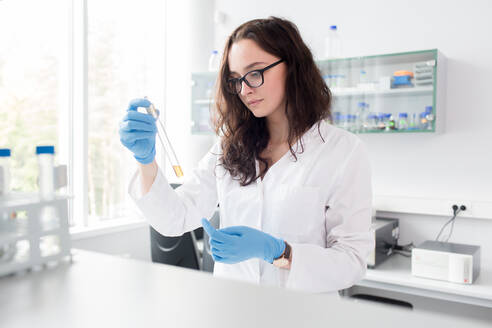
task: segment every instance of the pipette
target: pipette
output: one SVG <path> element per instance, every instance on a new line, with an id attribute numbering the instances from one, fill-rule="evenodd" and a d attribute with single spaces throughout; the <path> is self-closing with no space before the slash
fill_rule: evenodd
<path id="1" fill-rule="evenodd" d="M 150 103 L 150 106 L 145 108 L 148 114 L 149 114 L 156 119 L 157 133 L 160 141 L 176 175 L 179 178 L 183 176 L 183 172 L 179 163 L 176 155 L 167 135 L 166 131 L 164 126 L 159 118 L 159 113 L 156 109 L 152 103 Z"/>

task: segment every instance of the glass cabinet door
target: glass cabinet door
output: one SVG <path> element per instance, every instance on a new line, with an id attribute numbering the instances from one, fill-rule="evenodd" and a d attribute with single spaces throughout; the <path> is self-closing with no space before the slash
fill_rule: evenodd
<path id="1" fill-rule="evenodd" d="M 332 92 L 333 98 L 332 112 L 333 116 L 333 124 L 355 133 L 397 133 L 420 132 L 436 132 L 437 112 L 442 109 L 436 107 L 438 70 L 442 56 L 438 56 L 438 51 L 434 50 L 380 55 L 374 56 L 335 59 L 319 61 L 318 65 L 325 81 Z"/>

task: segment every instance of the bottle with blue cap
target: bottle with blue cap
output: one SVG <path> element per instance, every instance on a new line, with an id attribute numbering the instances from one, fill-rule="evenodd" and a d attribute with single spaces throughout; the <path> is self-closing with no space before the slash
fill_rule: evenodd
<path id="1" fill-rule="evenodd" d="M 404 112 L 403 113 L 399 113 L 399 118 L 397 128 L 399 130 L 407 130 L 408 128 L 408 113 Z"/>
<path id="2" fill-rule="evenodd" d="M 356 123 L 355 117 L 356 119 L 355 115 L 351 114 L 348 114 L 347 117 L 347 130 L 351 132 L 355 132 Z"/>
<path id="3" fill-rule="evenodd" d="M 341 39 L 338 32 L 338 27 L 335 25 L 331 25 L 329 30 L 328 35 L 325 40 L 325 58 L 329 59 L 332 58 L 337 58 L 341 57 L 342 50 Z"/>
<path id="4" fill-rule="evenodd" d="M 209 58 L 208 66 L 208 70 L 211 72 L 216 72 L 219 70 L 220 66 L 220 60 L 219 53 L 217 50 L 213 50 Z"/>
<path id="5" fill-rule="evenodd" d="M 368 130 L 369 125 L 368 120 L 369 104 L 365 102 L 358 102 L 357 107 L 357 127 L 356 125 L 357 132 L 363 132 Z"/>
<path id="6" fill-rule="evenodd" d="M 388 113 L 387 116 L 387 125 L 386 129 L 387 131 L 391 130 L 395 130 L 396 128 L 396 123 L 394 118 L 392 114 L 390 113 Z"/>
<path id="7" fill-rule="evenodd" d="M 429 125 L 428 126 L 428 121 L 426 117 L 427 116 L 427 112 L 421 112 L 419 115 L 419 128 L 422 130 L 427 130 Z"/>
<path id="8" fill-rule="evenodd" d="M 349 130 L 350 126 L 350 115 L 346 114 L 342 114 L 341 116 L 340 114 L 340 127 L 346 130 Z"/>
<path id="9" fill-rule="evenodd" d="M 433 113 L 433 107 L 431 106 L 426 106 L 425 109 L 425 113 L 426 113 L 425 117 L 427 121 L 427 128 L 428 130 L 432 130 L 433 126 L 433 122 L 435 118 L 434 114 Z"/>
<path id="10" fill-rule="evenodd" d="M 338 126 L 336 127 L 340 127 L 341 123 L 341 114 L 342 116 L 341 112 L 337 111 L 333 113 L 333 125 Z"/>
<path id="11" fill-rule="evenodd" d="M 408 130 L 416 130 L 418 129 L 418 125 L 416 113 L 413 113 L 409 121 Z"/>
<path id="12" fill-rule="evenodd" d="M 386 119 L 385 121 L 386 114 L 384 113 L 379 113 L 378 116 L 378 123 L 377 128 L 380 130 L 385 130 L 386 126 Z"/>
<path id="13" fill-rule="evenodd" d="M 50 200 L 54 198 L 54 155 L 55 151 L 54 146 L 49 145 L 45 146 L 36 146 L 36 154 L 38 158 L 38 175 L 40 198 L 44 200 Z"/>
<path id="14" fill-rule="evenodd" d="M 374 114 L 369 114 L 367 120 L 367 128 L 369 131 L 372 130 L 376 130 L 378 127 L 378 115 Z"/>
<path id="15" fill-rule="evenodd" d="M 11 150 L 7 148 L 3 148 L 1 149 L 0 150 L 0 197 L 5 196 L 7 195 L 10 189 L 10 164 Z"/>

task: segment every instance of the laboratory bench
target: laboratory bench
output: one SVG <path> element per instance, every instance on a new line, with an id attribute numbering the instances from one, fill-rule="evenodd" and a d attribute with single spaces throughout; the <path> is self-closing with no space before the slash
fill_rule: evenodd
<path id="1" fill-rule="evenodd" d="M 388 298 L 407 303 L 413 308 L 424 307 L 434 307 L 438 309 L 444 306 L 448 308 L 454 307 L 458 313 L 462 309 L 474 314 L 479 313 L 492 321 L 492 270 L 483 266 L 477 279 L 473 284 L 460 284 L 418 277 L 411 275 L 411 258 L 398 254 L 394 254 L 374 269 L 368 269 L 364 278 L 351 288 L 343 291 L 344 296 L 368 295 L 373 296 L 375 301 L 379 298 L 383 301 Z"/>
<path id="2" fill-rule="evenodd" d="M 138 327 L 284 327 L 361 327 L 390 326 L 409 327 L 420 326 L 487 327 L 489 323 L 483 320 L 459 317 L 451 313 L 444 315 L 422 311 L 416 312 L 368 302 L 351 301 L 328 294 L 313 294 L 273 287 L 260 286 L 244 282 L 214 277 L 210 273 L 167 265 L 142 261 L 76 249 L 72 249 L 72 260 L 55 264 L 39 270 L 18 273 L 0 278 L 0 327 Z"/>

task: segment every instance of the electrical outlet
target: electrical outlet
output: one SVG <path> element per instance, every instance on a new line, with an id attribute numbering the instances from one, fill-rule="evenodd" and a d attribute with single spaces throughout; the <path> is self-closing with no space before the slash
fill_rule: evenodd
<path id="1" fill-rule="evenodd" d="M 472 203 L 471 201 L 461 200 L 454 200 L 452 201 L 446 201 L 447 205 L 446 206 L 451 216 L 453 213 L 453 205 L 457 205 L 459 209 L 463 204 L 466 208 L 466 210 L 460 211 L 457 216 L 467 217 L 471 217 L 472 215 Z"/>

